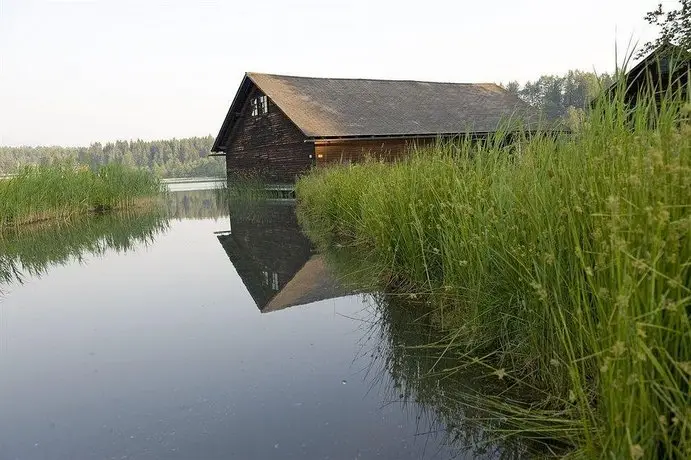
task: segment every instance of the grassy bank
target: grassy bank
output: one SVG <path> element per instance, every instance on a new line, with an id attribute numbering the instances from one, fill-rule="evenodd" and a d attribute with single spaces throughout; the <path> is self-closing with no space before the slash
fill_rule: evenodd
<path id="1" fill-rule="evenodd" d="M 579 133 L 568 136 L 535 136 L 507 146 L 500 135 L 483 143 L 450 143 L 415 153 L 409 160 L 392 165 L 372 163 L 318 171 L 297 183 L 300 219 L 311 238 L 324 249 L 347 245 L 379 263 L 382 282 L 415 298 L 426 294 L 436 303 L 433 315 L 439 328 L 448 332 L 446 349 L 460 360 L 478 364 L 507 385 L 530 389 L 530 404 L 494 400 L 495 409 L 508 413 L 534 435 L 556 439 L 572 446 L 574 455 L 620 458 L 688 458 L 691 454 L 691 325 L 691 128 L 688 117 L 691 108 L 679 99 L 666 98 L 658 111 L 650 98 L 631 113 L 620 101 L 604 103 L 593 109 Z"/>
<path id="2" fill-rule="evenodd" d="M 159 181 L 149 173 L 124 167 L 118 164 L 111 164 L 101 167 L 97 172 L 67 164 L 61 166 L 39 167 L 27 167 L 16 176 L 5 180 L 0 180 L 0 230 L 51 219 L 67 219 L 75 215 L 90 212 L 132 207 L 138 200 L 157 194 L 161 189 Z"/>

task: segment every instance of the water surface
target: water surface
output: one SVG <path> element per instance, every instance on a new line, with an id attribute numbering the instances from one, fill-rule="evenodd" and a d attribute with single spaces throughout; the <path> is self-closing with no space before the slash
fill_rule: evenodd
<path id="1" fill-rule="evenodd" d="M 67 226 L 6 237 L 0 248 L 0 459 L 139 459 L 388 458 L 403 459 L 467 457 L 444 445 L 444 436 L 429 433 L 440 429 L 430 412 L 407 400 L 376 359 L 377 314 L 371 298 L 342 286 L 297 227 L 292 208 L 280 202 L 257 211 L 241 206 L 230 218 L 225 204 L 211 191 L 182 190 L 167 197 L 168 219 L 102 216 Z"/>

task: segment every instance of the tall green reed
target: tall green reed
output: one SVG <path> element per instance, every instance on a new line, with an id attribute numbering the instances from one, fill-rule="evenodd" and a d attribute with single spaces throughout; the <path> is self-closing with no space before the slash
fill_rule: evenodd
<path id="1" fill-rule="evenodd" d="M 145 171 L 130 169 L 118 164 L 110 164 L 102 167 L 96 172 L 67 163 L 62 165 L 30 167 L 23 169 L 18 175 L 6 180 L 0 180 L 0 229 L 14 227 L 33 222 L 51 219 L 66 219 L 77 214 L 93 211 L 103 211 L 115 208 L 124 208 L 133 206 L 137 200 L 157 194 L 161 189 L 160 181 Z"/>
<path id="2" fill-rule="evenodd" d="M 376 162 L 317 171 L 298 182 L 299 217 L 309 235 L 323 248 L 347 244 L 381 262 L 389 285 L 414 295 L 429 294 L 439 302 L 435 316 L 440 328 L 451 332 L 447 347 L 460 358 L 481 362 L 498 377 L 529 389 L 535 402 L 530 406 L 491 402 L 536 430 L 574 446 L 574 455 L 620 458 L 688 458 L 691 454 L 691 329 L 689 318 L 691 303 L 691 108 L 687 94 L 640 94 L 635 109 L 625 103 L 622 88 L 595 103 L 578 133 L 512 133 L 513 142 L 505 142 L 507 133 L 481 141 L 441 142 L 433 148 L 416 151 L 408 159 L 389 166 Z M 539 427 L 540 409 L 552 411 Z"/>

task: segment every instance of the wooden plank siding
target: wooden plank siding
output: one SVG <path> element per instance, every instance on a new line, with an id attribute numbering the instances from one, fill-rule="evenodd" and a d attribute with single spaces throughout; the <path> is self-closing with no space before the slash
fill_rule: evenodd
<path id="1" fill-rule="evenodd" d="M 231 141 L 226 151 L 226 166 L 229 178 L 239 176 L 243 177 L 250 176 L 272 183 L 293 183 L 296 177 L 308 171 L 312 167 L 314 159 L 314 143 L 306 142 L 306 137 L 295 125 L 275 104 L 269 97 L 268 102 L 268 113 L 255 116 L 251 114 L 251 100 L 264 94 L 254 85 L 242 108 L 240 116 L 230 136 Z"/>
<path id="2" fill-rule="evenodd" d="M 354 163 L 362 161 L 367 157 L 371 157 L 388 161 L 394 161 L 403 157 L 416 147 L 423 147 L 434 143 L 436 139 L 430 138 L 421 138 L 417 139 L 401 139 L 357 140 L 331 141 L 332 142 L 320 141 L 315 142 L 315 153 L 317 162 L 317 166 L 323 166 L 335 163 Z"/>

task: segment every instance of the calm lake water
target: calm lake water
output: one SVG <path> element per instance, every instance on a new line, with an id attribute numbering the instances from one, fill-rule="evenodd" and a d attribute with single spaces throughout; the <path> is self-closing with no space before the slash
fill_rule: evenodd
<path id="1" fill-rule="evenodd" d="M 419 402 L 391 370 L 391 359 L 384 353 L 392 341 L 379 316 L 375 299 L 342 286 L 299 230 L 291 204 L 282 202 L 268 203 L 258 210 L 240 205 L 232 217 L 213 191 L 177 185 L 168 198 L 166 213 L 94 217 L 56 228 L 41 229 L 0 240 L 0 459 L 243 459 L 464 458 L 475 458 L 476 453 L 446 446 L 443 427 L 434 411 Z M 420 364 L 413 362 L 397 366 L 419 369 Z"/>

